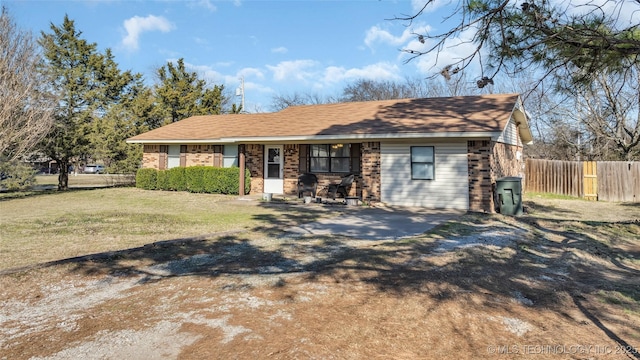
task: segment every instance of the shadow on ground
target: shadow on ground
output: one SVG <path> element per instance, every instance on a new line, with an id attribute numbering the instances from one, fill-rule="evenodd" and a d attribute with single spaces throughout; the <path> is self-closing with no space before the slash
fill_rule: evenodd
<path id="1" fill-rule="evenodd" d="M 311 282 L 321 279 L 336 282 L 356 282 L 369 285 L 377 291 L 401 297 L 406 294 L 419 294 L 443 301 L 451 300 L 468 293 L 485 294 L 485 306 L 496 307 L 495 298 L 513 300 L 539 311 L 550 309 L 570 319 L 568 308 L 576 308 L 611 339 L 623 347 L 640 340 L 617 332 L 612 328 L 628 328 L 640 312 L 640 263 L 639 224 L 634 222 L 615 223 L 546 219 L 529 216 L 510 218 L 498 215 L 468 214 L 458 219 L 436 227 L 427 233 L 413 238 L 397 241 L 363 242 L 340 236 L 291 236 L 283 231 L 284 227 L 310 222 L 331 215 L 336 209 L 318 211 L 296 206 L 279 206 L 273 215 L 255 215 L 260 224 L 249 231 L 204 235 L 199 237 L 161 241 L 137 248 L 90 255 L 42 264 L 40 268 L 67 265 L 70 272 L 89 275 L 140 276 L 142 284 L 183 276 L 217 277 L 235 275 L 260 276 L 280 276 L 279 287 L 287 286 L 286 275 L 298 275 Z M 478 240 L 478 236 L 492 229 L 513 234 L 505 246 L 495 245 L 487 238 L 487 245 L 452 248 L 448 251 L 438 251 L 440 241 L 453 238 Z M 628 320 L 605 311 L 602 303 L 628 310 L 633 316 Z M 571 211 L 551 209 L 571 218 Z M 545 214 L 545 209 L 538 207 L 538 212 Z M 15 269 L 2 274 L 20 271 Z"/>

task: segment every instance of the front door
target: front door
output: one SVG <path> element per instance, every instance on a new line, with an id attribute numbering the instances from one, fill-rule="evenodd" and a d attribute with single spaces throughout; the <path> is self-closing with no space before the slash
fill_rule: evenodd
<path id="1" fill-rule="evenodd" d="M 265 148 L 264 181 L 264 193 L 283 194 L 284 186 L 284 178 L 283 163 L 284 159 L 283 152 L 283 145 L 266 145 Z"/>

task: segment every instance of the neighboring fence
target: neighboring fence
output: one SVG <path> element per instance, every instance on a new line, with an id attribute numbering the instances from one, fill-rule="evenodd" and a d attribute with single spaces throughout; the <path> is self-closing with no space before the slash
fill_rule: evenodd
<path id="1" fill-rule="evenodd" d="M 525 167 L 525 191 L 532 192 L 538 192 L 559 194 L 579 197 L 583 197 L 583 167 L 581 162 L 576 162 L 552 160 L 527 159 Z"/>
<path id="2" fill-rule="evenodd" d="M 598 200 L 609 201 L 640 202 L 640 162 L 622 162 L 605 161 L 601 162 L 597 162 L 598 184 Z"/>
<path id="3" fill-rule="evenodd" d="M 524 189 L 529 192 L 544 192 L 579 197 L 592 200 L 611 201 L 640 202 L 640 162 L 619 162 L 605 161 L 591 162 L 527 159 L 525 172 Z"/>

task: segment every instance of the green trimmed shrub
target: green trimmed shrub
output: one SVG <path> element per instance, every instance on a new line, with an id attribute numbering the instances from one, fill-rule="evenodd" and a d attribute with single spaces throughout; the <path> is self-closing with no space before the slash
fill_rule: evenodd
<path id="1" fill-rule="evenodd" d="M 137 171 L 136 176 L 136 187 L 147 190 L 153 190 L 157 189 L 157 182 L 158 172 L 156 169 L 146 168 L 142 168 Z"/>
<path id="2" fill-rule="evenodd" d="M 221 193 L 220 182 L 219 177 L 220 171 L 219 173 L 220 168 L 208 167 L 204 174 L 203 183 L 205 192 L 210 193 Z"/>
<path id="3" fill-rule="evenodd" d="M 224 168 L 205 166 L 184 167 L 177 167 L 167 170 L 143 169 L 139 169 L 136 176 L 136 186 L 143 189 L 152 190 L 158 189 L 163 190 L 186 191 L 197 193 L 239 194 L 238 184 L 239 174 L 239 167 Z M 250 191 L 251 180 L 249 171 L 247 169 L 245 180 L 245 194 Z"/>
<path id="4" fill-rule="evenodd" d="M 187 183 L 185 173 L 186 168 L 182 167 L 175 167 L 168 170 L 169 184 L 169 190 L 180 191 L 187 191 Z"/>
<path id="5" fill-rule="evenodd" d="M 166 190 L 164 191 L 170 190 L 169 176 L 169 172 L 166 170 L 162 170 L 157 172 L 157 185 L 156 189 L 161 190 Z"/>
<path id="6" fill-rule="evenodd" d="M 251 189 L 251 175 L 249 171 L 245 169 L 245 194 L 249 194 Z M 239 176 L 239 171 L 238 174 Z"/>
<path id="7" fill-rule="evenodd" d="M 205 191 L 204 181 L 207 167 L 201 166 L 195 166 L 186 168 L 185 169 L 186 184 L 188 192 L 201 193 Z"/>
<path id="8" fill-rule="evenodd" d="M 224 168 L 220 174 L 220 185 L 221 189 L 220 190 L 222 194 L 239 194 L 238 182 L 239 178 L 239 168 Z"/>

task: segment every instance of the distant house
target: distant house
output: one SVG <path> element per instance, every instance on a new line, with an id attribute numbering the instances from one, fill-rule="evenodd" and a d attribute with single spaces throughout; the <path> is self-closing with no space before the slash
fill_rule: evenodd
<path id="1" fill-rule="evenodd" d="M 318 176 L 321 188 L 348 174 L 354 174 L 356 179 L 349 194 L 371 202 L 382 202 L 394 205 L 465 209 L 475 211 L 494 212 L 493 187 L 497 178 L 504 176 L 521 176 L 523 163 L 522 146 L 533 140 L 520 96 L 515 94 L 477 96 L 425 98 L 297 106 L 273 113 L 196 116 L 129 138 L 127 142 L 144 144 L 143 167 L 161 169 L 182 166 L 210 165 L 223 167 L 243 165 L 251 176 L 251 193 L 295 194 L 298 175 L 311 172 Z"/>

